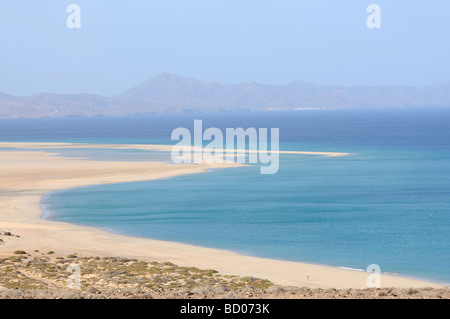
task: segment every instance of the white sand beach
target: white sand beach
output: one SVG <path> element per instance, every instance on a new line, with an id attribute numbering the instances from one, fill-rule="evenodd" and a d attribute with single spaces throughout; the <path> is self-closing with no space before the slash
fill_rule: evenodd
<path id="1" fill-rule="evenodd" d="M 9 231 L 21 237 L 12 237 L 0 245 L 0 256 L 9 256 L 17 249 L 28 251 L 36 249 L 43 251 L 53 250 L 57 254 L 65 255 L 75 252 L 82 256 L 119 256 L 151 261 L 169 261 L 181 266 L 193 266 L 206 269 L 214 269 L 223 274 L 246 276 L 252 276 L 269 280 L 277 284 L 316 288 L 366 288 L 368 273 L 332 267 L 251 257 L 232 252 L 171 242 L 117 235 L 98 229 L 41 219 L 42 212 L 40 201 L 45 194 L 59 190 L 83 186 L 159 179 L 188 174 L 204 173 L 211 168 L 232 168 L 239 164 L 174 164 L 151 162 L 130 162 L 96 161 L 61 157 L 54 153 L 45 152 L 41 149 L 76 148 L 99 148 L 155 150 L 169 151 L 172 146 L 150 145 L 117 145 L 50 143 L 0 143 L 0 148 L 10 148 L 0 152 L 0 230 Z M 414 288 L 425 287 L 441 287 L 429 282 L 382 274 L 381 283 L 382 287 Z M 305 152 L 295 152 L 299 154 L 322 156 L 343 156 L 347 153 Z"/>

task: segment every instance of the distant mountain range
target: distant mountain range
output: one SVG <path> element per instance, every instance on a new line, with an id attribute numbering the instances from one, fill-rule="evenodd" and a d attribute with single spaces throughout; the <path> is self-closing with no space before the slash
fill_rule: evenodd
<path id="1" fill-rule="evenodd" d="M 120 116 L 138 114 L 182 113 L 200 113 L 224 111 L 251 111 L 274 110 L 368 108 L 415 106 L 419 107 L 442 106 L 450 107 L 450 82 L 441 82 L 421 88 L 410 86 L 348 86 L 314 85 L 302 82 L 295 82 L 285 85 L 264 85 L 255 83 L 229 84 L 212 83 L 175 75 L 164 73 L 119 95 L 111 97 L 89 94 L 62 94 L 42 93 L 25 97 L 13 96 L 0 93 L 0 118 L 29 118 L 75 116 Z"/>

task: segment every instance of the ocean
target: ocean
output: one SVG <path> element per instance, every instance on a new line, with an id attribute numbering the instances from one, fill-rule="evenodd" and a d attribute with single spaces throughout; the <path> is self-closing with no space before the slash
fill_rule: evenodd
<path id="1" fill-rule="evenodd" d="M 81 118 L 0 120 L 0 141 L 23 141 L 101 143 L 169 144 L 172 130 L 177 127 L 192 128 L 194 119 L 202 119 L 204 127 L 280 128 L 280 150 L 345 152 L 353 154 L 345 157 L 330 157 L 281 154 L 279 172 L 273 175 L 261 175 L 257 164 L 246 167 L 213 170 L 207 173 L 153 181 L 84 187 L 47 194 L 42 202 L 49 219 L 100 228 L 116 233 L 186 243 L 238 252 L 246 255 L 327 265 L 365 270 L 369 264 L 378 264 L 383 272 L 450 284 L 450 109 L 439 108 L 419 109 L 400 109 L 232 113 L 139 116 L 120 118 Z M 132 150 L 61 150 L 62 155 L 100 160 L 170 161 L 170 154 Z"/>

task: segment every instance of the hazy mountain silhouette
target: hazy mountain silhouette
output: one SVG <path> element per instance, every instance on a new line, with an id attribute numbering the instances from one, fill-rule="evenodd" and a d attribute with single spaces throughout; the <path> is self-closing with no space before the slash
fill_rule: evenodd
<path id="1" fill-rule="evenodd" d="M 80 116 L 95 116 L 99 115 L 116 116 L 135 114 L 234 111 L 289 110 L 298 109 L 331 109 L 415 106 L 419 107 L 442 106 L 450 106 L 450 82 L 440 82 L 421 88 L 410 86 L 348 86 L 315 85 L 302 82 L 295 82 L 285 85 L 266 85 L 254 83 L 228 84 L 212 83 L 166 73 L 163 73 L 114 97 L 107 97 L 91 94 L 61 94 L 43 93 L 25 97 L 19 97 L 0 93 L 0 118 Z"/>

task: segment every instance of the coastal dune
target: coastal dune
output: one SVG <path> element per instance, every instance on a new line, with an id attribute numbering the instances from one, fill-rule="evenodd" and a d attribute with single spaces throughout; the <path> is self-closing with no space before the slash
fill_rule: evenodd
<path id="1" fill-rule="evenodd" d="M 16 250 L 26 250 L 53 251 L 57 254 L 65 255 L 75 252 L 82 256 L 116 256 L 132 258 L 148 261 L 171 262 L 177 265 L 217 270 L 222 274 L 254 277 L 271 280 L 274 284 L 314 288 L 367 288 L 366 281 L 369 273 L 333 267 L 244 256 L 233 252 L 165 241 L 118 235 L 99 229 L 42 219 L 41 199 L 46 194 L 54 191 L 84 186 L 161 179 L 182 175 L 204 173 L 213 168 L 234 168 L 240 164 L 175 164 L 152 162 L 129 162 L 97 161 L 68 158 L 47 150 L 61 148 L 130 148 L 169 151 L 171 146 L 125 145 L 101 145 L 57 143 L 0 143 L 0 169 L 0 229 L 21 236 L 8 238 L 0 247 L 0 256 L 9 256 Z M 381 275 L 381 286 L 403 288 L 439 287 L 443 286 L 424 281 L 389 275 Z M 343 156 L 347 154 L 332 155 L 332 153 L 300 152 L 306 155 Z"/>

